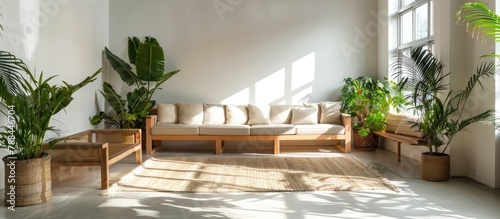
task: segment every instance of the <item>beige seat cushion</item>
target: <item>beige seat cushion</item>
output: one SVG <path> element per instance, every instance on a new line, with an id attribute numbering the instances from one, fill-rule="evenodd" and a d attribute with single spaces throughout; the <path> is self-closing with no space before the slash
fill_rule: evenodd
<path id="1" fill-rule="evenodd" d="M 293 106 L 291 105 L 271 105 L 270 108 L 270 116 L 271 124 L 291 124 L 291 111 Z"/>
<path id="2" fill-rule="evenodd" d="M 310 135 L 315 134 L 313 135 L 320 134 L 333 134 L 331 135 L 338 134 L 345 134 L 345 127 L 341 125 L 335 124 L 318 124 L 314 125 L 295 125 L 297 135 Z"/>
<path id="3" fill-rule="evenodd" d="M 294 125 L 290 124 L 272 124 L 270 125 L 252 125 L 250 130 L 250 134 L 253 135 L 294 135 L 296 132 Z"/>
<path id="4" fill-rule="evenodd" d="M 179 120 L 179 124 L 200 125 L 203 123 L 203 104 L 199 103 L 178 103 L 177 106 L 178 106 Z"/>
<path id="5" fill-rule="evenodd" d="M 250 135 L 250 126 L 248 125 L 230 125 L 226 124 L 220 125 L 212 125 L 206 124 L 208 125 L 204 125 L 200 126 L 200 135 Z"/>
<path id="6" fill-rule="evenodd" d="M 199 126 L 201 125 L 195 125 L 175 124 L 171 124 L 157 123 L 156 125 L 151 128 L 151 134 L 154 135 L 198 135 L 199 133 Z"/>
<path id="7" fill-rule="evenodd" d="M 248 124 L 250 125 L 267 124 L 271 124 L 270 117 L 270 106 L 268 105 L 257 105 L 249 104 L 248 107 L 248 118 L 249 116 Z"/>
<path id="8" fill-rule="evenodd" d="M 414 123 L 418 121 L 418 117 L 411 116 L 407 115 L 404 115 L 399 124 L 397 129 L 395 133 L 398 134 L 406 135 L 419 138 L 423 138 L 425 134 L 421 131 L 420 131 L 418 126 L 414 126 Z"/>
<path id="9" fill-rule="evenodd" d="M 248 113 L 247 106 L 245 105 L 226 105 L 226 124 L 235 125 L 246 125 L 248 122 Z"/>
<path id="10" fill-rule="evenodd" d="M 157 111 L 158 116 L 157 118 L 159 123 L 174 124 L 178 123 L 178 117 L 177 106 L 174 104 L 161 104 L 161 103 L 157 105 L 158 113 Z"/>
<path id="11" fill-rule="evenodd" d="M 312 108 L 300 107 L 294 107 L 292 110 L 292 119 L 291 123 L 295 125 L 302 124 L 317 124 L 318 122 L 318 108 L 310 107 Z"/>
<path id="12" fill-rule="evenodd" d="M 320 123 L 323 124 L 342 124 L 341 117 L 341 113 L 340 111 L 341 107 L 341 103 L 339 102 L 321 102 L 320 104 L 321 112 Z"/>
<path id="13" fill-rule="evenodd" d="M 220 104 L 206 104 L 206 103 L 202 105 L 204 110 L 203 115 L 203 124 L 225 124 L 226 122 L 225 109 L 224 105 Z"/>

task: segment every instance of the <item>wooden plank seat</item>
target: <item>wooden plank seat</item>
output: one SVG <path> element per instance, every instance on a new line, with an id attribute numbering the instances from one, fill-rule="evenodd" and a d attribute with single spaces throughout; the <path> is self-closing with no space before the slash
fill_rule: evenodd
<path id="1" fill-rule="evenodd" d="M 397 151 L 398 161 L 402 160 L 401 159 L 401 143 L 407 144 L 413 146 L 426 146 L 426 141 L 423 139 L 415 137 L 405 135 L 397 134 L 391 132 L 379 131 L 374 131 L 373 133 L 381 137 L 383 137 L 394 141 L 397 142 Z"/>
<path id="2" fill-rule="evenodd" d="M 135 153 L 136 157 L 136 164 L 142 163 L 142 158 L 141 129 L 122 129 L 96 130 L 94 129 L 81 132 L 67 137 L 67 141 L 62 141 L 55 145 L 54 150 L 49 151 L 53 166 L 101 166 L 101 189 L 105 189 L 109 188 L 109 166 L 115 163 L 131 154 Z"/>

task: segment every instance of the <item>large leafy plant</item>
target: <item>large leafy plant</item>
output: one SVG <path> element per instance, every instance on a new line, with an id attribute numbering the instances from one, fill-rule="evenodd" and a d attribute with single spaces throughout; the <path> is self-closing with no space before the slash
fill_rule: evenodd
<path id="1" fill-rule="evenodd" d="M 356 118 L 353 128 L 358 129 L 358 134 L 361 136 L 366 136 L 373 131 L 381 130 L 385 128 L 385 120 L 387 112 L 393 107 L 396 109 L 403 109 L 407 102 L 401 93 L 400 86 L 393 82 L 382 82 L 378 80 L 374 80 L 367 76 L 355 79 L 351 78 L 344 78 L 344 85 L 341 90 L 342 94 L 342 112 L 347 113 Z"/>
<path id="2" fill-rule="evenodd" d="M 128 57 L 131 64 L 135 66 L 135 73 L 132 66 L 114 54 L 107 48 L 105 48 L 106 57 L 113 68 L 127 85 L 136 87 L 130 92 L 128 92 L 125 99 L 115 91 L 111 84 L 104 82 L 101 93 L 114 112 L 110 114 L 102 112 L 91 118 L 91 124 L 96 125 L 103 121 L 119 128 L 142 128 L 144 125 L 144 119 L 155 105 L 155 101 L 151 97 L 157 89 L 161 89 L 160 86 L 171 77 L 179 72 L 179 70 L 169 72 L 165 72 L 165 60 L 163 50 L 155 38 L 146 37 L 143 43 L 137 37 L 128 38 Z"/>
<path id="3" fill-rule="evenodd" d="M 410 95 L 413 104 L 412 109 L 419 117 L 418 121 L 412 125 L 417 126 L 425 133 L 425 137 L 430 154 L 442 154 L 447 150 L 456 134 L 469 126 L 477 122 L 484 122 L 488 123 L 494 121 L 494 110 L 490 109 L 480 113 L 467 117 L 464 111 L 468 100 L 473 90 L 477 87 L 483 88 L 481 82 L 482 80 L 492 78 L 495 73 L 495 67 L 494 62 L 482 63 L 477 69 L 476 73 L 470 77 L 465 88 L 458 91 L 448 91 L 448 85 L 445 80 L 449 73 L 445 74 L 442 72 L 443 68 L 443 64 L 430 51 L 426 50 L 421 47 L 417 47 L 411 51 L 410 56 L 400 55 L 398 59 L 391 67 L 395 75 L 407 81 L 406 88 L 413 91 Z"/>
<path id="4" fill-rule="evenodd" d="M 63 81 L 63 85 L 52 85 L 49 83 L 55 76 L 44 78 L 42 72 L 37 78 L 21 60 L 10 54 L 11 68 L 18 74 L 14 76 L 20 80 L 14 85 L 19 90 L 11 90 L 13 87 L 4 83 L 0 84 L 0 93 L 5 94 L 1 103 L 1 113 L 7 117 L 8 125 L 2 126 L 3 131 L 0 134 L 0 146 L 9 149 L 20 160 L 38 158 L 46 155 L 45 150 L 50 149 L 59 141 L 64 139 L 60 138 L 45 139 L 48 132 L 53 132 L 57 133 L 58 129 L 50 124 L 53 115 L 58 113 L 70 104 L 73 100 L 72 95 L 87 84 L 95 80 L 101 70 L 96 71 L 93 75 L 86 78 L 74 86 Z M 7 67 L 4 70 L 9 71 Z"/>

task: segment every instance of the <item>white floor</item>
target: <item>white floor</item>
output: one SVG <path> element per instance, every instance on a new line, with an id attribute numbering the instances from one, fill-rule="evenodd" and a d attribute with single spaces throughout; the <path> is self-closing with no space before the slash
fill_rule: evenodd
<path id="1" fill-rule="evenodd" d="M 14 212 L 4 207 L 0 208 L 0 218 L 150 218 L 180 218 L 184 219 L 207 218 L 271 218 L 275 219 L 332 218 L 446 218 L 454 219 L 469 218 L 500 218 L 500 190 L 492 189 L 465 178 L 453 178 L 444 183 L 429 182 L 419 179 L 419 163 L 414 160 L 403 157 L 401 162 L 397 162 L 395 153 L 382 149 L 373 152 L 356 152 L 344 154 L 338 152 L 296 153 L 284 153 L 279 156 L 355 156 L 371 164 L 390 181 L 400 187 L 403 192 L 397 193 L 392 191 L 320 192 L 258 193 L 226 193 L 208 194 L 147 192 L 143 193 L 116 193 L 111 196 L 101 196 L 99 173 L 99 169 L 94 167 L 64 167 L 53 170 L 52 188 L 53 198 L 47 203 L 26 207 L 16 207 Z M 134 156 L 129 157 L 112 166 L 111 171 L 112 176 L 122 174 L 135 167 Z M 203 151 L 195 153 L 168 152 L 164 150 L 154 154 L 154 156 L 217 156 Z M 221 156 L 273 156 L 258 154 L 225 154 Z"/>

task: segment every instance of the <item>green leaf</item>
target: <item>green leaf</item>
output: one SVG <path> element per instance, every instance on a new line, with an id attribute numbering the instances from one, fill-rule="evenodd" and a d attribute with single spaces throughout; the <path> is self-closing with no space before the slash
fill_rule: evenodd
<path id="1" fill-rule="evenodd" d="M 129 36 L 128 41 L 128 54 L 130 63 L 135 65 L 136 63 L 136 58 L 137 52 L 140 42 L 140 40 L 136 37 L 130 38 Z"/>
<path id="2" fill-rule="evenodd" d="M 372 132 L 370 130 L 369 128 L 364 128 L 366 129 L 362 129 L 358 131 L 358 134 L 363 137 L 365 137 Z"/>
<path id="3" fill-rule="evenodd" d="M 165 60 L 163 51 L 162 47 L 150 44 L 141 43 L 139 46 L 136 61 L 137 75 L 141 80 L 146 81 L 160 81 L 163 76 L 165 68 Z"/>
<path id="4" fill-rule="evenodd" d="M 150 101 L 147 97 L 148 93 L 147 89 L 144 87 L 139 88 L 141 89 L 134 89 L 128 96 L 128 103 L 129 113 L 134 113 L 138 115 L 139 117 L 143 117 L 147 116 L 152 106 Z"/>
<path id="5" fill-rule="evenodd" d="M 103 91 L 101 91 L 101 93 L 109 104 L 110 104 L 114 111 L 118 114 L 122 112 L 126 112 L 125 106 L 126 102 L 126 101 L 122 99 L 120 95 L 116 93 L 111 84 L 104 82 L 103 85 Z"/>
<path id="6" fill-rule="evenodd" d="M 140 83 L 141 81 L 137 76 L 132 70 L 131 66 L 128 64 L 123 60 L 115 55 L 110 51 L 106 48 L 105 49 L 105 53 L 108 60 L 112 66 L 114 70 L 118 73 L 120 77 L 125 83 L 129 85 L 133 85 L 135 83 Z"/>

